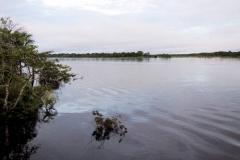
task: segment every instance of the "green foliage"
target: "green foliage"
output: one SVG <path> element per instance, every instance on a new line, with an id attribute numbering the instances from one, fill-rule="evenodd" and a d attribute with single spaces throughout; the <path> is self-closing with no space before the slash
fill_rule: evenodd
<path id="1" fill-rule="evenodd" d="M 30 147 L 26 143 L 37 135 L 35 128 L 36 124 L 39 120 L 39 111 L 44 104 L 46 110 L 42 121 L 47 121 L 48 117 L 53 118 L 57 113 L 53 106 L 56 102 L 56 98 L 52 95 L 52 90 L 60 86 L 55 84 L 68 83 L 76 74 L 70 73 L 71 69 L 70 67 L 59 64 L 55 61 L 51 61 L 47 57 L 51 51 L 48 52 L 38 53 L 37 47 L 33 43 L 32 35 L 20 28 L 16 28 L 16 26 L 9 17 L 4 18 L 0 18 L 0 127 L 0 159 L 29 159 L 31 154 L 35 153 L 39 146 L 34 146 Z M 33 84 L 37 81 L 40 81 L 40 85 Z M 41 83 L 42 80 L 46 83 Z"/>
<path id="2" fill-rule="evenodd" d="M 59 88 L 60 84 L 63 83 L 68 83 L 71 79 L 71 78 L 75 76 L 75 74 L 71 73 L 70 74 L 71 69 L 69 66 L 58 64 L 54 61 L 52 60 L 48 60 L 44 65 L 40 73 L 40 78 L 39 80 L 41 85 L 46 85 L 50 87 L 51 88 L 55 89 Z"/>
<path id="3" fill-rule="evenodd" d="M 53 90 L 59 88 L 61 83 L 68 83 L 76 74 L 70 73 L 71 69 L 69 66 L 65 66 L 60 64 L 55 61 L 49 60 L 48 56 L 51 52 L 51 51 L 40 53 L 38 53 L 37 46 L 33 44 L 34 40 L 32 39 L 32 35 L 20 28 L 17 28 L 18 25 L 13 23 L 10 17 L 6 17 L 4 18 L 0 18 L 0 92 L 0 105 L 3 107 L 0 107 L 0 113 L 5 112 L 9 116 L 16 116 L 23 117 L 31 114 L 44 104 L 48 107 L 52 108 L 55 103 L 56 103 L 56 99 L 48 92 Z M 34 84 L 37 80 L 41 84 L 37 86 Z"/>
<path id="4" fill-rule="evenodd" d="M 50 91 L 46 90 L 44 95 L 42 96 L 42 100 L 44 105 L 46 109 L 51 109 L 56 102 L 56 99 L 54 95 L 53 94 L 52 90 Z"/>
<path id="5" fill-rule="evenodd" d="M 48 91 L 47 89 L 42 97 L 43 106 L 39 109 L 39 118 L 40 122 L 46 122 L 44 123 L 48 122 L 55 117 L 58 113 L 56 109 L 55 110 L 54 105 L 56 102 L 56 98 L 53 94 L 53 90 Z"/>

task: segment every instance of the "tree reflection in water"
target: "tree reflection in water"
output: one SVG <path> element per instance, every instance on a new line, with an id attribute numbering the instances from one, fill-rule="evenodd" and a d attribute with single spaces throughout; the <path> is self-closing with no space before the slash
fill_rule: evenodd
<path id="1" fill-rule="evenodd" d="M 45 110 L 44 115 L 43 112 L 38 111 L 32 112 L 34 113 L 24 115 L 24 113 L 19 116 L 18 116 L 13 113 L 6 118 L 6 116 L 4 113 L 0 113 L 0 159 L 7 160 L 26 160 L 30 159 L 31 155 L 35 153 L 40 148 L 40 144 L 36 145 L 30 145 L 29 142 L 34 139 L 37 135 L 37 124 L 42 122 L 44 123 L 49 122 L 49 120 L 55 118 L 53 117 L 57 115 L 56 109 L 52 110 Z M 9 133 L 9 137 L 6 137 L 5 131 Z"/>
<path id="2" fill-rule="evenodd" d="M 109 140 L 112 137 L 118 135 L 119 137 L 119 144 L 123 139 L 123 138 L 127 132 L 127 128 L 122 124 L 122 122 L 118 119 L 122 117 L 120 116 L 122 115 L 114 116 L 111 118 L 104 118 L 102 114 L 101 114 L 97 111 L 93 111 L 92 113 L 95 117 L 93 122 L 91 123 L 94 125 L 95 129 L 92 134 L 92 136 L 96 141 L 100 142 L 100 145 L 98 146 L 99 150 L 104 144 L 105 140 Z"/>

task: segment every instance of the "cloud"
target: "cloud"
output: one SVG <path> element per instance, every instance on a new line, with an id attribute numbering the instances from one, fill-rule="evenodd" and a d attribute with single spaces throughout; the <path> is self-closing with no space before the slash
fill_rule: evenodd
<path id="1" fill-rule="evenodd" d="M 240 45 L 240 1 L 236 0 L 222 1 L 224 0 L 197 0 L 193 1 L 187 0 L 183 1 L 177 0 L 171 0 L 167 1 L 159 0 L 134 0 L 130 1 L 124 0 L 115 1 L 107 0 L 90 0 L 86 1 L 76 0 L 70 0 L 66 1 L 60 0 L 56 1 L 52 0 L 26 0 L 18 1 L 11 0 L 4 1 L 0 7 L 0 15 L 10 15 L 18 23 L 26 27 L 29 32 L 33 34 L 37 45 L 39 45 L 40 51 L 51 50 L 58 52 L 75 52 L 79 53 L 94 52 L 134 51 L 141 50 L 154 54 L 161 53 L 183 53 L 209 51 L 228 50 L 240 50 L 239 43 Z"/>
<path id="2" fill-rule="evenodd" d="M 69 1 L 63 0 L 42 0 L 44 4 L 57 7 L 64 8 L 64 9 L 69 8 L 77 8 L 81 10 L 84 10 L 97 12 L 105 14 L 121 14 L 127 12 L 137 12 L 148 5 L 149 4 L 147 1 L 143 0 L 130 0 L 132 1 L 124 0 L 113 1 L 111 0 L 67 0 Z"/>
<path id="3" fill-rule="evenodd" d="M 219 38 L 220 34 L 210 31 L 202 35 L 198 33 L 194 34 L 177 31 L 172 30 L 163 26 L 154 24 L 145 24 L 127 21 L 116 22 L 99 20 L 103 24 L 97 24 L 97 28 L 93 25 L 86 26 L 78 25 L 69 27 L 60 27 L 57 25 L 53 25 L 46 23 L 43 24 L 39 23 L 33 23 L 36 25 L 28 25 L 30 30 L 35 33 L 35 37 L 39 42 L 40 49 L 54 50 L 57 52 L 76 52 L 80 53 L 93 52 L 103 52 L 126 51 L 135 51 L 139 50 L 148 51 L 152 53 L 173 53 L 180 52 L 182 53 L 208 51 L 214 51 L 213 47 L 220 50 L 232 47 L 232 44 L 236 44 L 239 40 L 230 37 L 226 40 L 222 34 Z M 44 26 L 48 29 L 40 31 L 41 29 L 35 26 Z M 225 33 L 225 30 L 220 30 L 221 34 Z"/>

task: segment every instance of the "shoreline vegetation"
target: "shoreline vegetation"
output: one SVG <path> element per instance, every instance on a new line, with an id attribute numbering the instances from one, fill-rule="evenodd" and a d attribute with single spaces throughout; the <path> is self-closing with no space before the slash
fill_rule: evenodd
<path id="1" fill-rule="evenodd" d="M 87 53 L 83 54 L 77 53 L 57 53 L 49 54 L 48 57 L 67 58 L 132 58 L 130 57 L 137 58 L 185 58 L 189 57 L 204 58 L 223 57 L 230 58 L 240 58 L 240 51 L 235 52 L 229 51 L 207 52 L 199 53 L 181 54 L 159 54 L 151 55 L 149 52 L 145 53 L 142 51 L 139 51 L 135 52 L 122 52 L 104 53 L 105 52 L 97 53 Z"/>
<path id="2" fill-rule="evenodd" d="M 0 17 L 0 107 L 0 159 L 8 160 L 17 159 L 25 160 L 30 159 L 30 156 L 36 152 L 40 145 L 29 145 L 29 142 L 37 136 L 37 127 L 39 123 L 47 123 L 57 115 L 57 111 L 54 107 L 54 104 L 58 101 L 54 94 L 54 90 L 60 89 L 64 83 L 69 83 L 73 80 L 76 80 L 75 75 L 77 74 L 71 73 L 71 67 L 61 64 L 56 60 L 47 59 L 51 51 L 41 52 L 38 51 L 38 46 L 35 45 L 32 35 L 12 21 L 10 17 Z"/>

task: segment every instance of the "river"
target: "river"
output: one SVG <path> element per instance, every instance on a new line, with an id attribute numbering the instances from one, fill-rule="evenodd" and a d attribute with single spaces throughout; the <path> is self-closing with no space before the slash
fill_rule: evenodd
<path id="1" fill-rule="evenodd" d="M 62 160 L 69 159 L 74 160 L 89 159 L 97 160 L 114 159 L 150 159 L 168 159 L 191 160 L 196 159 L 203 160 L 222 159 L 235 160 L 240 159 L 240 76 L 239 72 L 240 64 L 240 59 L 222 58 L 170 58 L 166 59 L 162 58 L 140 59 L 135 58 L 115 59 L 75 59 L 68 58 L 64 59 L 59 59 L 59 63 L 68 65 L 72 67 L 72 72 L 76 73 L 79 79 L 64 86 L 55 93 L 58 99 L 58 101 L 55 107 L 58 111 L 58 115 L 48 123 L 40 123 L 37 128 L 38 132 L 37 136 L 30 144 L 40 144 L 41 146 L 32 157 L 33 160 L 51 159 Z M 123 138 L 121 143 L 119 143 L 119 135 L 113 135 L 110 139 L 103 142 L 96 141 L 92 136 L 94 129 L 92 111 L 97 110 L 105 117 L 111 117 L 117 115 L 121 115 L 121 121 L 128 131 Z"/>

